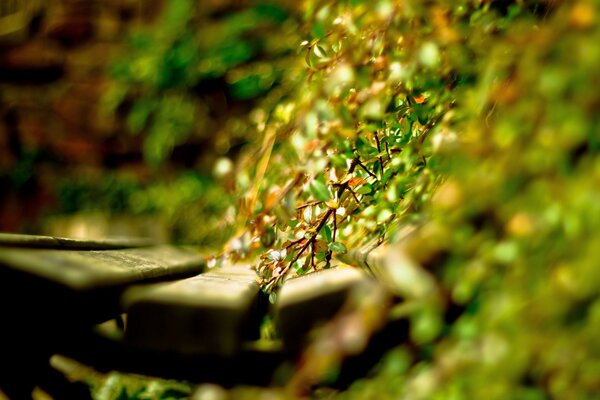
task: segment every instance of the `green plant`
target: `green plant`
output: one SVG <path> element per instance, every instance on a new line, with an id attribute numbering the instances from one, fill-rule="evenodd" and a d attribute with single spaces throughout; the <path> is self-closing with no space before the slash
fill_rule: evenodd
<path id="1" fill-rule="evenodd" d="M 223 112 L 223 105 L 214 101 L 215 94 L 203 87 L 216 85 L 220 96 L 231 96 L 235 102 L 251 100 L 263 95 L 276 85 L 283 70 L 277 58 L 289 51 L 286 42 L 277 42 L 268 35 L 277 25 L 285 22 L 291 17 L 285 9 L 264 2 L 237 10 L 221 18 L 213 17 L 196 2 L 189 0 L 180 0 L 167 3 L 159 21 L 151 27 L 136 30 L 130 35 L 124 53 L 112 68 L 114 83 L 104 98 L 107 111 L 114 112 L 126 109 L 126 131 L 133 135 L 144 134 L 144 156 L 151 165 L 161 165 L 176 146 L 188 143 L 193 138 L 227 143 L 236 137 L 217 139 L 211 137 L 217 129 L 221 135 L 229 134 L 219 124 L 223 116 L 215 115 Z M 219 149 L 222 153 L 228 151 L 228 147 Z M 227 146 L 236 145 L 235 140 Z"/>
<path id="2" fill-rule="evenodd" d="M 256 113 L 265 138 L 248 174 L 239 176 L 241 189 L 248 193 L 241 212 L 249 214 L 250 228 L 231 242 L 229 250 L 262 254 L 256 267 L 265 291 L 274 293 L 285 277 L 327 267 L 332 257 L 371 239 L 393 243 L 399 227 L 416 223 L 417 231 L 403 245 L 408 255 L 436 278 L 439 298 L 414 305 L 410 313 L 411 333 L 399 380 L 385 379 L 390 360 L 370 383 L 360 382 L 344 396 L 361 398 L 376 386 L 393 398 L 593 398 L 598 386 L 599 349 L 592 337 L 598 326 L 600 279 L 596 265 L 600 217 L 598 184 L 599 98 L 595 88 L 600 60 L 597 3 L 585 1 L 461 1 L 307 2 L 305 36 L 294 72 L 300 75 L 294 94 Z M 320 354 L 327 361 L 344 354 Z M 324 378 L 315 373 L 305 385 Z"/>

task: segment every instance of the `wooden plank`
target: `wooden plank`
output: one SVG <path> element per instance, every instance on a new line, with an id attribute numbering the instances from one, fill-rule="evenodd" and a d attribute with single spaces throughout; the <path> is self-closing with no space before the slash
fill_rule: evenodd
<path id="1" fill-rule="evenodd" d="M 153 350 L 190 354 L 211 354 L 231 356 L 238 352 L 243 341 L 258 337 L 260 323 L 263 315 L 259 288 L 255 273 L 246 266 L 239 265 L 221 268 L 187 279 L 151 288 L 129 290 L 125 295 L 125 301 L 128 314 L 126 333 L 126 341 L 137 346 Z"/>
<path id="2" fill-rule="evenodd" d="M 277 331 L 281 336 L 284 346 L 289 352 L 294 352 L 300 349 L 307 333 L 317 325 L 326 321 L 335 315 L 345 303 L 351 291 L 361 285 L 375 285 L 373 280 L 361 270 L 346 266 L 341 266 L 316 272 L 290 279 L 285 282 L 277 296 L 277 300 L 272 310 Z"/>
<path id="3" fill-rule="evenodd" d="M 191 274 L 200 272 L 204 265 L 204 258 L 197 253 L 180 249 L 173 246 L 157 246 L 155 247 L 115 250 L 94 250 L 90 251 L 10 248 L 0 248 L 0 270 L 9 269 L 29 276 L 36 277 L 69 288 L 82 291 L 141 282 L 146 280 Z"/>
<path id="4" fill-rule="evenodd" d="M 153 244 L 151 240 L 143 238 L 110 238 L 90 240 L 86 239 L 65 238 L 61 237 L 4 233 L 0 232 L 0 247 L 16 247 L 35 248 L 85 250 L 102 250 L 119 249 L 149 246 Z"/>

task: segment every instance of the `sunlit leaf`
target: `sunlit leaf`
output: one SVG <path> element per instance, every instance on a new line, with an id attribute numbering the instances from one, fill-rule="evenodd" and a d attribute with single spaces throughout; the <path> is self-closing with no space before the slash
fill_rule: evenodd
<path id="1" fill-rule="evenodd" d="M 332 197 L 327 185 L 318 180 L 314 180 L 310 183 L 309 188 L 310 192 L 315 199 L 322 201 L 327 201 Z"/>
<path id="2" fill-rule="evenodd" d="M 332 240 L 332 232 L 331 228 L 327 225 L 325 225 L 322 230 L 323 236 L 326 241 L 329 242 Z"/>
<path id="3" fill-rule="evenodd" d="M 316 38 L 320 39 L 324 37 L 326 33 L 325 28 L 323 24 L 319 22 L 315 22 L 312 27 L 311 32 L 312 36 Z"/>
<path id="4" fill-rule="evenodd" d="M 329 244 L 329 250 L 330 250 L 335 253 L 340 254 L 345 254 L 347 251 L 345 245 L 339 242 L 333 242 Z"/>
<path id="5" fill-rule="evenodd" d="M 271 292 L 268 297 L 271 304 L 275 304 L 277 300 L 277 296 L 276 292 Z"/>
<path id="6" fill-rule="evenodd" d="M 372 185 L 369 184 L 365 184 L 356 190 L 356 193 L 366 195 L 373 193 L 373 189 Z"/>

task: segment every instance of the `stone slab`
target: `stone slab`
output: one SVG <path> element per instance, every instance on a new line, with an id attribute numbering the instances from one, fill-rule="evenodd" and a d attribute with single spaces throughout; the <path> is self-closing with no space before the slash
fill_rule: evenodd
<path id="1" fill-rule="evenodd" d="M 126 340 L 133 345 L 153 350 L 187 354 L 212 354 L 226 356 L 232 356 L 240 350 L 243 341 L 258 338 L 259 326 L 263 316 L 260 292 L 255 273 L 246 265 L 237 265 L 215 269 L 200 275 L 168 284 L 159 285 L 149 288 L 134 288 L 125 293 L 124 300 L 128 315 L 126 334 Z"/>
<path id="2" fill-rule="evenodd" d="M 438 295 L 436 281 L 432 275 L 407 255 L 403 247 L 405 242 L 418 230 L 416 225 L 406 225 L 399 229 L 395 236 L 396 243 L 392 244 L 383 244 L 373 241 L 360 248 L 352 249 L 345 254 L 338 256 L 341 261 L 351 265 L 359 267 L 377 279 L 387 291 L 399 298 L 415 300 L 420 299 L 431 298 Z"/>
<path id="3" fill-rule="evenodd" d="M 136 283 L 154 279 L 167 278 L 201 272 L 204 266 L 204 257 L 197 253 L 166 245 L 153 247 L 116 250 L 64 250 L 46 249 L 0 248 L 0 270 L 10 270 L 75 290 L 82 291 Z"/>
<path id="4" fill-rule="evenodd" d="M 352 290 L 360 285 L 371 285 L 375 287 L 374 282 L 365 272 L 358 269 L 346 266 L 339 266 L 329 269 L 316 272 L 290 279 L 285 282 L 277 296 L 277 300 L 272 309 L 276 328 L 280 335 L 285 348 L 290 352 L 294 352 L 300 349 L 306 336 L 312 328 L 330 319 L 342 308 Z"/>
<path id="5" fill-rule="evenodd" d="M 149 239 L 141 238 L 110 238 L 93 240 L 69 238 L 50 236 L 30 235 L 0 232 L 0 248 L 5 247 L 45 248 L 48 249 L 95 250 L 105 250 L 129 248 L 142 247 L 146 247 L 154 244 Z"/>
<path id="6" fill-rule="evenodd" d="M 400 245 L 383 245 L 374 249 L 368 253 L 365 259 L 365 263 L 367 267 L 373 274 L 392 294 L 405 299 L 414 300 L 431 299 L 437 296 L 437 287 L 435 278 L 427 271 L 420 266 L 405 253 Z"/>

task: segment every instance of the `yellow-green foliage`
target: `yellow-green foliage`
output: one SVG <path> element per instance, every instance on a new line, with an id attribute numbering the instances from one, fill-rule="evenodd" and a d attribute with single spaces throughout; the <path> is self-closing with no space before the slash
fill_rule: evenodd
<path id="1" fill-rule="evenodd" d="M 344 396 L 359 398 L 505 399 L 594 398 L 600 390 L 600 349 L 597 338 L 600 327 L 600 183 L 599 132 L 600 37 L 597 2 L 593 1 L 383 1 L 307 2 L 305 41 L 299 44 L 298 71 L 290 71 L 296 87 L 293 95 L 280 99 L 277 106 L 256 111 L 256 123 L 265 140 L 250 173 L 261 179 L 261 191 L 242 173 L 239 186 L 247 192 L 245 207 L 255 214 L 250 235 L 238 238 L 235 246 L 264 251 L 258 270 L 267 291 L 273 290 L 285 274 L 327 267 L 331 256 L 375 238 L 394 243 L 396 227 L 413 222 L 419 229 L 406 245 L 408 254 L 436 276 L 443 304 L 413 314 L 410 343 L 389 354 L 373 379 L 357 382 Z M 458 312 L 450 318 L 449 307 Z"/>

